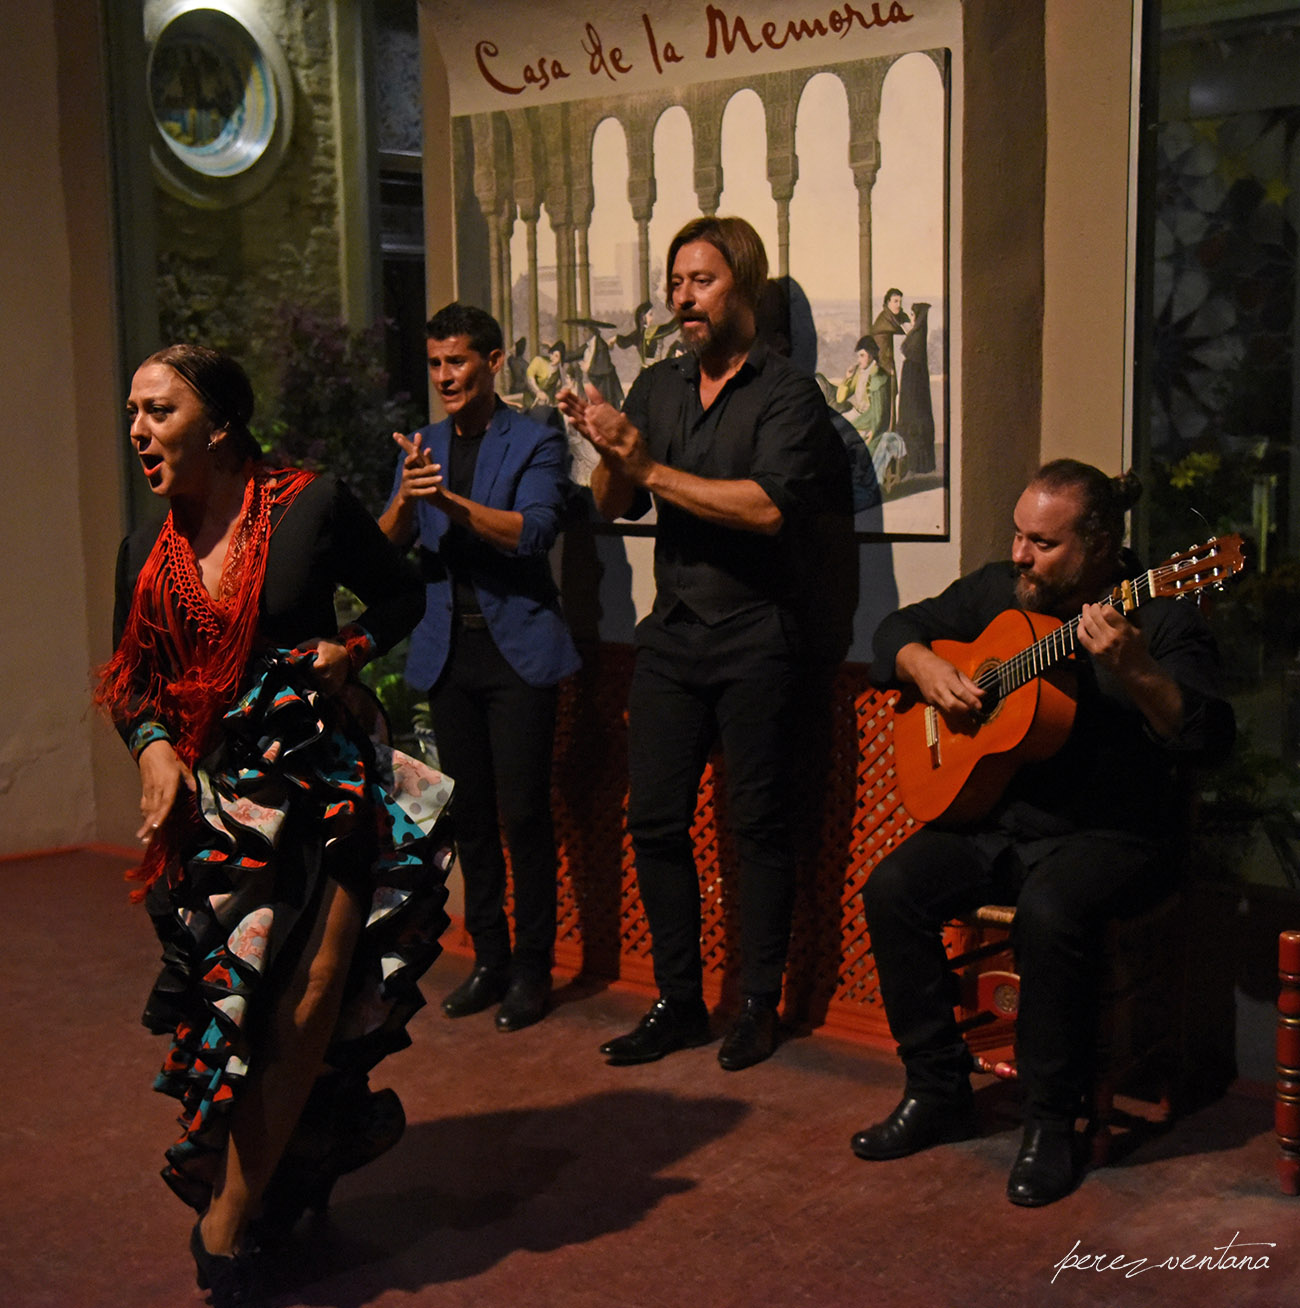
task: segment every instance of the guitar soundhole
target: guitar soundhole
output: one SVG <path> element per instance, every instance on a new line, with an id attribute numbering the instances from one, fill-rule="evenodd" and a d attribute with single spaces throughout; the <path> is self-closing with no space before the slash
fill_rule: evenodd
<path id="1" fill-rule="evenodd" d="M 979 665 L 972 675 L 972 680 L 978 685 L 987 690 L 983 707 L 980 712 L 976 715 L 982 726 L 994 720 L 1001 710 L 1002 704 L 1000 697 L 1000 680 L 995 673 L 1003 660 L 990 658 Z"/>

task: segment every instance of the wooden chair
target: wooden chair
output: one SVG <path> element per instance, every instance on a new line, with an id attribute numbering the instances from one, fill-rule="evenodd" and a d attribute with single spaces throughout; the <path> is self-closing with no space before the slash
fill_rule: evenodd
<path id="1" fill-rule="evenodd" d="M 1188 961 L 1184 895 L 1175 893 L 1139 917 L 1111 922 L 1104 937 L 1090 1120 L 1094 1164 L 1101 1165 L 1109 1157 L 1117 1118 L 1115 1098 L 1121 1088 L 1154 1089 L 1159 1120 L 1168 1121 L 1176 1111 L 1186 1045 L 1187 1006 L 1185 1002 Z M 989 904 L 954 926 L 950 963 L 959 981 L 961 1029 L 979 1069 L 1004 1079 L 1015 1078 L 1014 1025 L 1018 1011 L 1020 977 L 1015 973 L 1009 937 L 1015 908 Z M 1297 993 L 1297 1047 L 1300 1051 L 1300 997 Z M 1294 1104 L 1300 1122 L 1300 1094 Z"/>
<path id="2" fill-rule="evenodd" d="M 1276 1074 L 1275 1127 L 1281 1155 L 1277 1162 L 1278 1182 L 1283 1194 L 1300 1195 L 1300 931 L 1291 930 L 1280 932 L 1278 951 L 1279 980 L 1278 1015 L 1276 1039 Z"/>

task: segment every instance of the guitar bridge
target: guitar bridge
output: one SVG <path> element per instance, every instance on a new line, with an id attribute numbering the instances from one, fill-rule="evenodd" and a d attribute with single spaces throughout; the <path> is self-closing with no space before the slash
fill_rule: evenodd
<path id="1" fill-rule="evenodd" d="M 942 765 L 938 725 L 939 721 L 938 711 L 934 706 L 926 705 L 924 712 L 926 747 L 930 757 L 931 767 L 936 768 Z"/>

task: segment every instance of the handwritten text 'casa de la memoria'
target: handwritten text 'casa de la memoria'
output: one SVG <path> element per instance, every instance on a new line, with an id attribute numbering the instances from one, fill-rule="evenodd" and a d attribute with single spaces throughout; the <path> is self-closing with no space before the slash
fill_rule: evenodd
<path id="1" fill-rule="evenodd" d="M 575 53 L 541 52 L 534 59 L 513 67 L 502 57 L 497 43 L 487 38 L 475 42 L 475 57 L 478 71 L 489 86 L 500 93 L 516 97 L 530 90 L 539 91 L 573 76 L 575 72 L 616 80 L 632 72 L 641 58 L 648 58 L 657 74 L 664 75 L 672 65 L 683 63 L 687 57 L 670 41 L 659 41 L 648 13 L 640 15 L 645 41 L 644 54 L 638 49 L 606 44 L 596 23 L 586 22 Z M 703 58 L 710 59 L 766 50 L 779 51 L 794 43 L 842 40 L 854 33 L 910 22 L 913 17 L 899 0 L 888 3 L 845 3 L 815 14 L 758 22 L 746 20 L 742 13 L 729 12 L 710 3 L 705 6 Z"/>

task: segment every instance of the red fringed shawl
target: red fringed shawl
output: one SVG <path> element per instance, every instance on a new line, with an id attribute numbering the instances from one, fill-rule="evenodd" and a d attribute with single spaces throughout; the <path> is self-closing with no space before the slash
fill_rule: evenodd
<path id="1" fill-rule="evenodd" d="M 248 483 L 240 518 L 231 539 L 215 600 L 205 589 L 191 545 L 176 529 L 170 512 L 137 581 L 126 626 L 113 658 L 101 669 L 94 699 L 116 721 L 158 721 L 167 727 L 178 757 L 190 768 L 211 749 L 214 724 L 234 699 L 252 652 L 257 632 L 273 507 L 287 507 L 315 475 L 300 469 L 268 470 L 258 466 Z M 177 809 L 152 840 L 141 866 L 127 875 L 149 886 L 162 874 L 175 849 Z"/>

